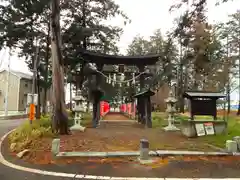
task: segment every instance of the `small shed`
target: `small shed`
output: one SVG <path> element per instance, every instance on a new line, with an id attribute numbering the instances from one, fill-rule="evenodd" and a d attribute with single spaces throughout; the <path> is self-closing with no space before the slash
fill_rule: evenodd
<path id="1" fill-rule="evenodd" d="M 214 120 L 218 119 L 217 118 L 217 100 L 220 98 L 225 98 L 226 96 L 225 94 L 218 92 L 206 92 L 200 91 L 202 92 L 192 91 L 188 91 L 183 94 L 183 97 L 189 99 L 189 110 L 192 121 L 193 120 L 195 115 L 206 115 L 213 116 Z"/>

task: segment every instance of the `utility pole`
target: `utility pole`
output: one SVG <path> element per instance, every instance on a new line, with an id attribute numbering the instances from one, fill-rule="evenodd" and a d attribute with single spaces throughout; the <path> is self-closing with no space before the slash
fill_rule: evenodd
<path id="1" fill-rule="evenodd" d="M 228 104 L 227 109 L 227 113 L 230 114 L 230 67 L 229 52 L 229 37 L 227 34 L 227 61 L 228 65 L 227 63 L 228 68 L 227 71 L 227 106 Z"/>
<path id="2" fill-rule="evenodd" d="M 6 83 L 6 87 L 5 100 L 5 116 L 8 116 L 8 100 L 9 86 L 10 74 L 11 68 L 10 70 L 11 60 L 11 48 L 9 48 L 9 53 L 8 62 L 8 66 L 7 71 L 8 71 Z"/>
<path id="3" fill-rule="evenodd" d="M 37 71 L 38 61 L 39 47 L 39 43 L 37 38 L 36 41 L 36 47 L 35 58 L 33 60 L 33 66 L 32 73 L 33 71 L 32 86 L 31 98 L 30 111 L 30 116 L 29 121 L 30 119 L 30 124 L 31 124 L 33 119 L 34 119 L 36 111 L 36 108 L 34 102 L 34 95 L 36 90 L 35 87 L 36 79 Z"/>

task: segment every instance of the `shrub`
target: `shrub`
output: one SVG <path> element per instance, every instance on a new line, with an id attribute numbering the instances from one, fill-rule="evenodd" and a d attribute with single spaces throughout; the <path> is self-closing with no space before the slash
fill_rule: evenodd
<path id="1" fill-rule="evenodd" d="M 20 126 L 13 132 L 9 135 L 9 140 L 10 144 L 15 143 L 16 143 L 16 145 L 14 149 L 11 150 L 14 151 L 20 151 L 24 149 L 31 143 L 39 138 L 44 137 L 53 137 L 54 135 L 51 130 L 51 121 L 49 116 L 44 116 L 37 120 L 33 121 L 31 125 L 28 120 L 27 122 L 26 122 Z"/>
<path id="2" fill-rule="evenodd" d="M 67 111 L 69 119 L 70 118 L 74 116 L 72 115 L 74 115 L 72 111 L 68 109 Z"/>
<path id="3" fill-rule="evenodd" d="M 154 113 L 156 112 L 152 113 L 152 124 L 153 128 L 163 127 L 165 125 L 164 120 L 166 115 L 164 114 L 166 113 Z"/>

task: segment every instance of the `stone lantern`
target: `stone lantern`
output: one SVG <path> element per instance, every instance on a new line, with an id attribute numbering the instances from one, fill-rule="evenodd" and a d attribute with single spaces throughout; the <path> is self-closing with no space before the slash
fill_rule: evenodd
<path id="1" fill-rule="evenodd" d="M 166 100 L 165 98 L 165 101 L 167 105 L 166 113 L 168 114 L 168 126 L 167 126 L 163 129 L 166 131 L 175 131 L 179 130 L 174 124 L 174 115 L 176 112 L 175 103 L 176 105 L 177 100 L 173 95 L 173 93 L 170 89 L 169 96 Z"/>
<path id="2" fill-rule="evenodd" d="M 82 133 L 85 129 L 85 127 L 81 126 L 82 114 L 82 113 L 84 110 L 83 103 L 84 99 L 81 94 L 81 92 L 82 91 L 78 90 L 75 97 L 73 99 L 75 102 L 75 106 L 73 108 L 74 113 L 75 111 L 74 121 L 74 125 L 69 129 L 77 131 L 82 131 Z"/>

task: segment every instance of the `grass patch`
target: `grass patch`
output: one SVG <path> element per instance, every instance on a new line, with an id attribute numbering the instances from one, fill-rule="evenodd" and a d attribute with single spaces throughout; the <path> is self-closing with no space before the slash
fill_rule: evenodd
<path id="1" fill-rule="evenodd" d="M 167 125 L 167 124 L 166 117 L 167 119 L 166 113 L 158 112 L 152 112 L 152 127 L 154 128 L 163 127 Z"/>
<path id="2" fill-rule="evenodd" d="M 92 114 L 90 113 L 83 113 L 83 118 L 81 122 L 81 123 L 83 126 L 88 127 L 92 125 Z"/>
<path id="3" fill-rule="evenodd" d="M 223 148 L 225 147 L 226 140 L 230 140 L 235 136 L 239 136 L 240 134 L 240 117 L 234 116 L 230 116 L 228 119 L 228 125 L 226 134 L 223 134 L 208 136 L 199 137 L 197 138 L 207 143 L 218 147 Z M 195 119 L 196 121 L 204 119 L 205 120 L 213 120 L 213 118 L 209 116 L 195 116 Z M 185 115 L 179 114 L 177 116 L 176 114 L 176 119 L 181 120 L 179 121 L 189 120 L 189 117 Z M 220 117 L 216 120 L 223 120 L 223 116 L 218 116 Z"/>
<path id="4" fill-rule="evenodd" d="M 221 148 L 224 148 L 225 146 L 226 140 L 232 140 L 234 136 L 240 136 L 240 117 L 236 116 L 229 116 L 228 121 L 228 128 L 226 134 L 216 135 L 208 136 L 198 137 L 199 140 Z M 167 125 L 167 114 L 165 113 L 153 112 L 152 115 L 152 123 L 154 128 L 163 127 Z M 189 120 L 189 117 L 185 115 L 179 114 L 175 115 L 175 121 L 180 121 Z M 208 116 L 196 116 L 196 120 L 206 119 L 207 120 L 213 120 L 213 118 Z M 218 120 L 224 120 L 220 116 Z"/>
<path id="5" fill-rule="evenodd" d="M 29 123 L 29 121 L 27 121 L 20 126 L 13 132 L 9 135 L 9 141 L 12 147 L 10 147 L 12 152 L 18 152 L 27 148 L 34 140 L 44 137 L 52 137 L 56 136 L 52 133 L 51 126 L 51 121 L 49 116 L 43 116 L 39 119 L 41 120 L 36 120 L 32 122 L 32 124 Z"/>
<path id="6" fill-rule="evenodd" d="M 206 116 L 196 115 L 198 116 L 194 116 L 194 120 L 196 121 L 207 120 L 214 120 L 212 116 Z M 181 114 L 177 114 L 176 116 L 175 114 L 175 119 L 180 121 L 185 120 L 190 120 L 190 116 L 185 115 Z M 216 120 L 223 120 L 223 116 L 218 116 Z"/>
<path id="7" fill-rule="evenodd" d="M 208 143 L 218 147 L 223 148 L 225 147 L 226 140 L 232 140 L 234 136 L 239 136 L 240 134 L 240 117 L 232 116 L 228 118 L 228 128 L 226 134 L 217 135 L 209 136 L 200 137 L 200 139 L 202 139 Z"/>
<path id="8" fill-rule="evenodd" d="M 9 135 L 9 143 L 14 145 L 10 148 L 12 152 L 20 152 L 20 151 L 28 148 L 31 144 L 36 143 L 38 139 L 43 138 L 52 138 L 57 136 L 58 135 L 52 133 L 51 124 L 51 117 L 49 115 L 43 116 L 38 120 L 34 120 L 31 125 L 28 120 L 22 124 L 16 130 Z M 87 113 L 83 113 L 83 119 L 82 124 L 83 126 L 87 125 L 92 122 L 91 121 L 91 114 Z M 68 111 L 69 116 L 69 120 L 68 125 L 69 127 L 73 125 L 74 121 L 72 112 Z"/>

